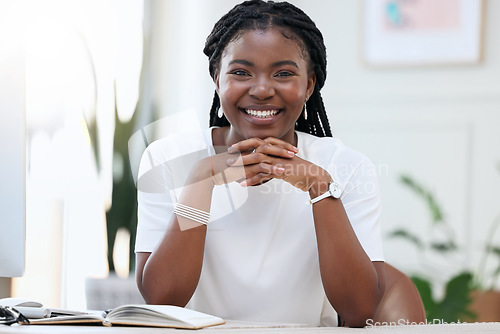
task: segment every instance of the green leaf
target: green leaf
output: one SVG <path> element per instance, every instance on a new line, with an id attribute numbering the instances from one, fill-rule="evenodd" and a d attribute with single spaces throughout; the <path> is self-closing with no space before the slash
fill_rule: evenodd
<path id="1" fill-rule="evenodd" d="M 464 272 L 454 277 L 446 284 L 445 295 L 441 301 L 436 301 L 432 296 L 432 290 L 431 283 L 427 280 L 423 278 L 415 276 L 411 278 L 418 290 L 423 302 L 426 313 L 427 321 L 432 323 L 435 319 L 441 322 L 457 322 L 465 316 L 473 319 L 477 316 L 468 309 L 471 302 L 470 293 L 472 289 L 472 274 L 468 272 Z"/>
<path id="2" fill-rule="evenodd" d="M 489 245 L 486 247 L 486 251 L 498 257 L 498 261 L 499 260 L 497 268 L 495 269 L 493 275 L 492 273 L 493 282 L 492 289 L 496 281 L 497 277 L 499 277 L 500 273 L 500 247 L 495 246 L 491 245 Z"/>
<path id="3" fill-rule="evenodd" d="M 432 217 L 434 223 L 437 223 L 443 221 L 443 215 L 441 210 L 439 206 L 431 193 L 427 192 L 426 193 L 425 198 L 429 209 L 431 213 Z"/>
<path id="4" fill-rule="evenodd" d="M 425 193 L 422 187 L 415 182 L 412 178 L 406 175 L 402 175 L 400 179 L 402 183 L 406 185 L 419 195 L 422 196 L 425 194 Z"/>
<path id="5" fill-rule="evenodd" d="M 470 294 L 472 289 L 473 275 L 468 272 L 463 272 L 450 280 L 446 286 L 445 296 L 442 301 L 438 304 L 437 308 L 439 309 L 440 319 L 446 322 L 456 322 L 462 319 L 463 316 L 475 317 L 475 314 L 468 310 L 472 301 Z"/>
<path id="6" fill-rule="evenodd" d="M 486 248 L 487 251 L 500 257 L 500 247 L 495 246 L 491 245 L 488 245 Z"/>
<path id="7" fill-rule="evenodd" d="M 100 171 L 101 167 L 100 155 L 99 148 L 99 142 L 103 139 L 99 138 L 97 119 L 95 115 L 91 117 L 85 117 L 85 122 L 90 140 L 91 148 L 92 146 L 93 157 L 95 161 L 97 170 Z"/>
<path id="8" fill-rule="evenodd" d="M 418 236 L 407 231 L 402 229 L 399 229 L 394 231 L 387 236 L 392 237 L 399 237 L 407 240 L 415 244 L 415 246 L 419 248 L 419 249 L 423 249 L 424 247 L 423 243 Z"/>
<path id="9" fill-rule="evenodd" d="M 409 187 L 411 189 L 419 196 L 424 200 L 428 208 L 432 218 L 434 224 L 444 221 L 443 214 L 441 209 L 439 205 L 430 191 L 426 190 L 425 188 L 410 177 L 406 175 L 402 175 L 400 179 L 402 183 Z"/>
<path id="10" fill-rule="evenodd" d="M 428 322 L 434 318 L 434 314 L 436 313 L 437 305 L 432 296 L 432 290 L 431 283 L 427 280 L 423 278 L 416 276 L 411 277 L 411 278 L 417 288 L 417 289 L 423 302 Z"/>
<path id="11" fill-rule="evenodd" d="M 451 240 L 447 241 L 449 242 L 441 243 L 431 243 L 431 248 L 437 251 L 442 252 L 448 252 L 457 250 L 458 246 Z"/>
<path id="12" fill-rule="evenodd" d="M 134 250 L 135 234 L 137 227 L 137 191 L 129 161 L 129 156 L 128 141 L 134 132 L 135 123 L 139 113 L 135 112 L 132 118 L 126 122 L 121 122 L 118 116 L 117 110 L 115 110 L 115 129 L 113 147 L 113 153 L 122 157 L 124 171 L 121 179 L 113 177 L 112 205 L 106 213 L 106 217 L 108 244 L 108 264 L 110 271 L 114 271 L 113 256 L 113 249 L 116 233 L 120 227 L 124 227 L 131 233 L 129 260 L 131 271 L 134 266 L 135 255 Z"/>

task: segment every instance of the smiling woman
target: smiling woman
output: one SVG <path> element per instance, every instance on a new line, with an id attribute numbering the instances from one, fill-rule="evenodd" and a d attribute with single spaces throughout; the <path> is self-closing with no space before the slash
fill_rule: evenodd
<path id="1" fill-rule="evenodd" d="M 298 8 L 286 2 L 251 0 L 237 5 L 216 23 L 205 44 L 204 52 L 209 58 L 209 68 L 216 90 L 210 114 L 210 128 L 199 132 L 174 134 L 150 144 L 143 157 L 138 176 L 138 227 L 136 243 L 137 283 L 147 303 L 182 305 L 225 318 L 254 321 L 304 323 L 311 325 L 336 325 L 338 313 L 350 326 L 362 326 L 374 315 L 384 291 L 385 282 L 380 230 L 380 197 L 373 165 L 365 156 L 347 147 L 338 139 L 332 137 L 320 91 L 326 79 L 326 53 L 322 35 L 312 20 Z"/>
<path id="2" fill-rule="evenodd" d="M 304 105 L 311 95 L 315 85 L 315 74 L 309 70 L 307 58 L 303 57 L 300 47 L 295 41 L 287 38 L 280 30 L 274 28 L 266 30 L 251 30 L 241 35 L 227 46 L 221 59 L 220 66 L 214 76 L 217 91 L 226 118 L 232 126 L 214 129 L 215 145 L 229 146 L 242 140 L 254 137 L 264 138 L 269 137 L 280 138 L 287 142 L 296 144 L 294 135 L 295 123 L 303 111 Z"/>

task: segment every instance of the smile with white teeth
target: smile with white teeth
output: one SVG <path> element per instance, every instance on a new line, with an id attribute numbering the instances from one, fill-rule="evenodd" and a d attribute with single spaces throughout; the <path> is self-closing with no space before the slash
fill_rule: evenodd
<path id="1" fill-rule="evenodd" d="M 244 109 L 244 110 L 248 115 L 259 118 L 265 118 L 272 117 L 279 113 L 279 110 L 256 110 Z"/>

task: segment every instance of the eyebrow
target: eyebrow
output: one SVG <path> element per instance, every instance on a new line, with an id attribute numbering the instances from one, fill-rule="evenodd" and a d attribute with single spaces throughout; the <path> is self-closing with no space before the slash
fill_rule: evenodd
<path id="1" fill-rule="evenodd" d="M 298 69 L 299 67 L 297 63 L 291 60 L 282 60 L 284 61 L 279 61 L 272 64 L 272 67 L 279 67 L 285 65 L 290 65 L 296 67 Z"/>
<path id="2" fill-rule="evenodd" d="M 271 67 L 276 68 L 274 67 L 279 67 L 285 65 L 289 65 L 299 68 L 299 67 L 296 62 L 295 62 L 291 60 L 282 60 L 284 61 L 279 61 L 272 64 Z M 235 59 L 231 61 L 230 60 L 229 65 L 236 64 L 241 64 L 247 66 L 253 67 L 255 65 L 251 62 L 243 59 Z"/>
<path id="3" fill-rule="evenodd" d="M 235 59 L 231 61 L 230 60 L 229 65 L 236 64 L 241 64 L 247 66 L 254 66 L 254 64 L 246 60 L 240 59 Z"/>

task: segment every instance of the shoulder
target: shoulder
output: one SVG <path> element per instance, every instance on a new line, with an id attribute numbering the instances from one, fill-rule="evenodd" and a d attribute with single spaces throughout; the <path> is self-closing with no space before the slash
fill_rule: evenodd
<path id="1" fill-rule="evenodd" d="M 198 131 L 173 133 L 154 141 L 147 146 L 142 155 L 140 166 L 139 174 L 156 166 L 186 155 L 201 151 L 205 152 L 210 145 L 210 133 L 211 129 L 207 129 Z"/>
<path id="2" fill-rule="evenodd" d="M 206 129 L 204 130 L 187 132 L 183 132 L 173 133 L 161 138 L 154 141 L 146 147 L 146 151 L 154 153 L 168 153 L 172 154 L 181 147 L 184 150 L 189 150 L 194 149 L 205 148 L 209 144 L 207 141 L 207 135 L 209 138 L 211 129 Z"/>
<path id="3" fill-rule="evenodd" d="M 328 164 L 333 164 L 337 165 L 341 164 L 348 165 L 352 168 L 365 164 L 371 165 L 372 164 L 369 158 L 363 153 L 351 148 L 343 143 L 343 141 L 335 137 L 317 137 L 307 133 L 297 132 L 299 139 L 301 153 L 306 160 L 317 163 L 318 161 L 321 165 Z"/>

